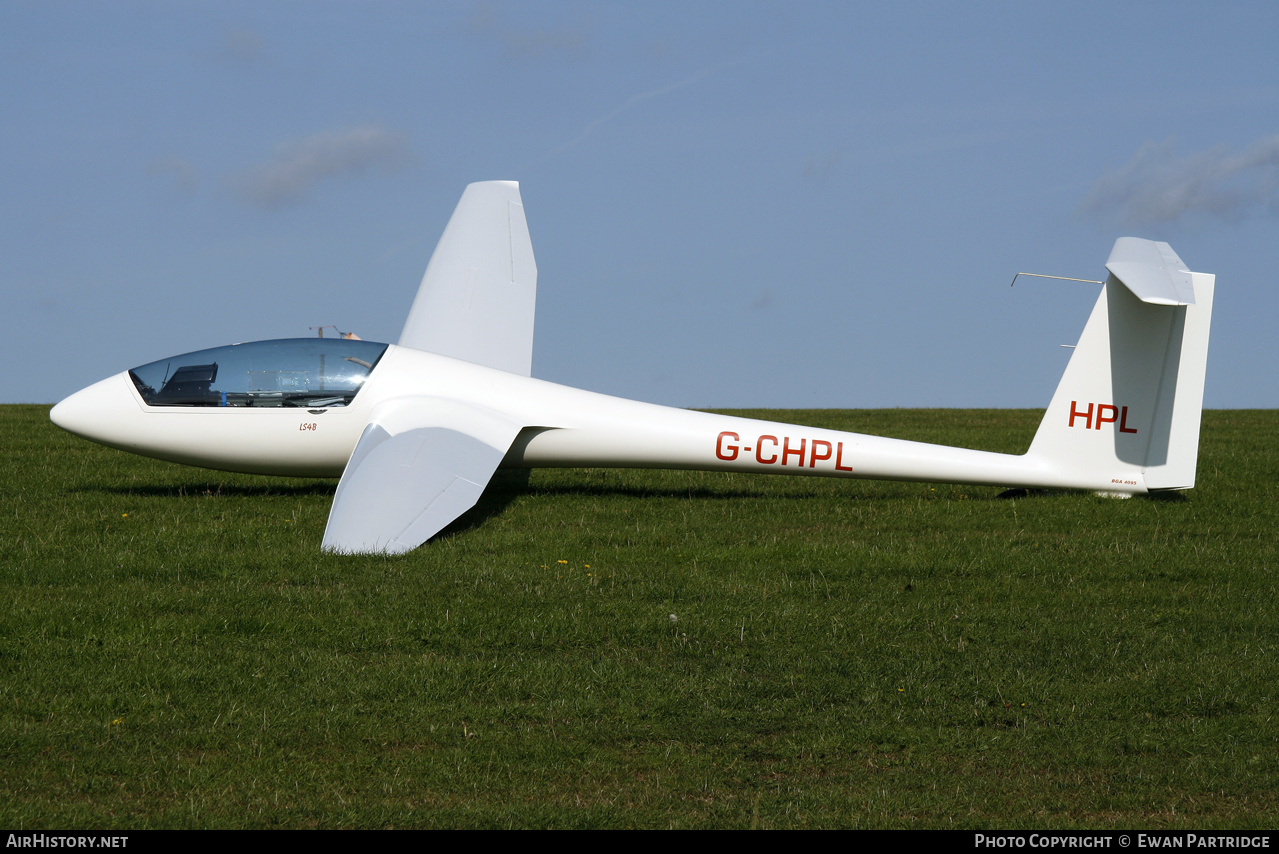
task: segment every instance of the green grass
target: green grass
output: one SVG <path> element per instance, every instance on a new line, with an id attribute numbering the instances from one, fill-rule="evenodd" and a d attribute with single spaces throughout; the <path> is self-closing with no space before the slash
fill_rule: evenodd
<path id="1" fill-rule="evenodd" d="M 334 557 L 318 550 L 334 482 L 262 478 L 178 467 L 103 449 L 52 428 L 45 407 L 0 406 L 0 826 L 31 828 L 258 827 L 707 827 L 1232 828 L 1273 826 L 1279 807 L 1279 598 L 1276 592 L 1279 413 L 1207 411 L 1197 489 L 1177 499 L 1120 501 L 1067 493 L 1001 501 L 990 488 L 682 472 L 546 469 L 496 482 L 476 509 L 437 540 L 403 557 Z M 744 413 L 825 426 L 1015 452 L 1027 446 L 1038 412 L 893 410 Z"/>

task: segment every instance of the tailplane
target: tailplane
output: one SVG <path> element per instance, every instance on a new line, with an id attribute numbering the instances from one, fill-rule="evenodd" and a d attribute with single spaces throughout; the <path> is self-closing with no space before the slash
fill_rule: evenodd
<path id="1" fill-rule="evenodd" d="M 1077 482 L 1078 487 L 1123 494 L 1157 490 L 1186 489 L 1194 486 L 1215 276 L 1190 272 L 1168 244 L 1136 238 L 1119 238 L 1107 263 L 1108 277 L 1028 453 Z"/>

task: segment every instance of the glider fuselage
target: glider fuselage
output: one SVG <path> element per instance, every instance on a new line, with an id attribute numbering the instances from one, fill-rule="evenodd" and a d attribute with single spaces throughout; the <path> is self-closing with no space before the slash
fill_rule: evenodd
<path id="1" fill-rule="evenodd" d="M 128 372 L 114 375 L 62 401 L 51 414 L 56 424 L 101 444 L 168 461 L 228 471 L 310 477 L 340 477 L 378 404 L 400 399 L 451 401 L 502 412 L 526 425 L 503 458 L 502 467 L 626 467 L 686 469 L 1067 488 L 1098 488 L 1095 480 L 1081 480 L 1019 455 L 1007 455 L 661 406 L 586 391 L 404 347 L 389 345 L 350 402 L 340 406 L 149 405 Z M 1127 471 L 1112 492 L 1146 491 Z"/>

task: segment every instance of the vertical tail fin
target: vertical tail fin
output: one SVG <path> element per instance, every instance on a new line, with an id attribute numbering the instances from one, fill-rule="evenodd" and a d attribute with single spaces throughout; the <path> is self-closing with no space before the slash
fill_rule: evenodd
<path id="1" fill-rule="evenodd" d="M 1106 265 L 1110 274 L 1028 452 L 1078 481 L 1080 487 L 1120 493 L 1191 488 L 1195 481 L 1206 361 L 1215 276 L 1190 272 L 1168 244 L 1135 238 L 1119 238 Z"/>

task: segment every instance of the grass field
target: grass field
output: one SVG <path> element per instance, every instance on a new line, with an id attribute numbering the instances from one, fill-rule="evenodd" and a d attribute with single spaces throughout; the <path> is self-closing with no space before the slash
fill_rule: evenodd
<path id="1" fill-rule="evenodd" d="M 1207 411 L 1196 488 L 1182 497 L 1120 501 L 1073 493 L 998 500 L 996 488 L 660 471 L 540 470 L 493 485 L 478 508 L 435 541 L 403 557 L 333 557 L 318 550 L 335 482 L 275 479 L 189 469 L 100 448 L 54 429 L 43 406 L 0 406 L 0 576 L 0 826 L 30 828 L 261 827 L 664 827 L 1275 828 L 1279 811 L 1279 535 L 1279 412 Z M 1025 450 L 1039 412 L 896 410 L 735 413 L 1003 451 Z"/>

